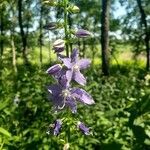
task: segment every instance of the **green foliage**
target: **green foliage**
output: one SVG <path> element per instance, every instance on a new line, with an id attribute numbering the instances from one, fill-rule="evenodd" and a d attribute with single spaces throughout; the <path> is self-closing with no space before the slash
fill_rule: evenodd
<path id="1" fill-rule="evenodd" d="M 145 73 L 139 69 L 136 71 L 132 69 L 132 66 L 125 67 L 121 66 L 121 69 L 116 74 L 116 67 L 112 68 L 112 75 L 108 78 L 101 76 L 98 66 L 94 66 L 84 73 L 88 75 L 88 84 L 86 88 L 91 94 L 96 102 L 96 104 L 92 107 L 79 105 L 78 111 L 80 115 L 78 117 L 82 116 L 82 120 L 90 125 L 93 134 L 89 136 L 84 135 L 78 131 L 71 121 L 67 125 L 63 126 L 61 133 L 57 138 L 51 134 L 49 135 L 46 134 L 47 129 L 54 119 L 51 105 L 49 104 L 45 87 L 53 81 L 44 73 L 47 67 L 45 66 L 41 72 L 37 66 L 28 66 L 28 70 L 26 67 L 20 65 L 18 68 L 18 74 L 16 75 L 8 68 L 4 67 L 2 73 L 3 73 L 1 93 L 0 116 L 0 149 L 33 149 L 37 150 L 61 149 L 69 142 L 70 148 L 74 150 L 83 149 L 121 150 L 143 150 L 148 149 L 150 142 L 150 106 L 149 102 L 150 96 L 150 75 Z M 67 137 L 69 133 L 70 130 L 70 137 L 69 141 L 65 137 Z M 17 97 L 18 99 L 17 103 L 13 100 Z M 64 114 L 59 114 L 63 116 L 67 113 L 64 112 Z M 71 128 L 67 129 L 71 124 Z"/>

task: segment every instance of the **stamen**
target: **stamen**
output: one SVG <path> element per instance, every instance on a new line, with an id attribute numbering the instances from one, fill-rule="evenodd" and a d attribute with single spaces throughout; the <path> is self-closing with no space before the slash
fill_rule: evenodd
<path id="1" fill-rule="evenodd" d="M 63 97 L 63 105 L 62 106 L 58 106 L 58 109 L 63 109 L 65 107 L 65 103 L 66 99 L 70 94 L 69 90 L 65 89 L 66 90 L 63 90 L 61 94 L 59 95 Z"/>
<path id="2" fill-rule="evenodd" d="M 78 65 L 74 65 L 73 68 L 74 71 L 78 71 L 79 70 L 79 66 Z"/>

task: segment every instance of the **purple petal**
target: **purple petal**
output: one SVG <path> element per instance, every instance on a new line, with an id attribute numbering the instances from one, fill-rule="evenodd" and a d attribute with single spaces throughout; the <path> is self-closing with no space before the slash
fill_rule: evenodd
<path id="1" fill-rule="evenodd" d="M 54 95 L 59 95 L 61 93 L 62 89 L 60 85 L 52 85 L 48 87 L 48 90 L 50 94 L 56 96 Z"/>
<path id="2" fill-rule="evenodd" d="M 72 67 L 71 59 L 69 58 L 64 58 L 62 59 L 61 59 L 66 67 L 69 69 Z"/>
<path id="3" fill-rule="evenodd" d="M 84 69 L 88 67 L 89 67 L 89 66 L 91 62 L 89 59 L 82 59 L 78 61 L 78 64 L 80 69 Z"/>
<path id="4" fill-rule="evenodd" d="M 86 135 L 90 135 L 90 133 L 89 128 L 85 126 L 82 122 L 78 122 L 78 125 L 77 126 L 81 131 L 82 132 Z"/>
<path id="5" fill-rule="evenodd" d="M 69 84 L 72 78 L 73 73 L 72 70 L 68 70 L 66 73 L 66 77 L 68 81 Z"/>
<path id="6" fill-rule="evenodd" d="M 74 88 L 73 90 L 72 88 L 71 94 L 72 92 L 72 96 L 76 97 L 77 99 L 78 100 L 83 103 L 88 104 L 90 105 L 95 103 L 93 99 L 85 90 L 78 88 Z"/>
<path id="7" fill-rule="evenodd" d="M 74 48 L 72 53 L 71 56 L 71 62 L 72 62 L 76 63 L 78 59 L 79 53 L 79 52 L 77 48 Z"/>
<path id="8" fill-rule="evenodd" d="M 73 79 L 78 83 L 82 85 L 85 85 L 86 84 L 86 80 L 84 76 L 79 72 L 81 71 L 75 71 L 73 75 Z"/>
<path id="9" fill-rule="evenodd" d="M 77 113 L 77 108 L 76 103 L 74 99 L 70 97 L 71 98 L 67 98 L 66 103 L 67 106 L 69 106 L 72 112 L 73 113 Z"/>
<path id="10" fill-rule="evenodd" d="M 62 68 L 63 67 L 59 64 L 57 64 L 52 66 L 45 72 L 52 75 L 53 75 L 57 74 Z"/>
<path id="11" fill-rule="evenodd" d="M 58 81 L 60 77 L 66 74 L 66 71 L 63 67 L 58 73 L 54 75 L 55 79 Z"/>
<path id="12" fill-rule="evenodd" d="M 54 110 L 57 111 L 63 109 L 65 105 L 65 101 L 63 97 L 60 95 L 51 95 L 50 99 L 52 102 L 54 106 Z"/>
<path id="13" fill-rule="evenodd" d="M 57 136 L 60 132 L 60 131 L 62 124 L 61 120 L 56 120 L 54 125 L 54 129 L 53 134 Z"/>
<path id="14" fill-rule="evenodd" d="M 60 78 L 58 80 L 59 84 L 64 88 L 65 88 L 69 87 L 69 83 L 67 78 L 66 75 L 64 75 L 60 76 Z"/>

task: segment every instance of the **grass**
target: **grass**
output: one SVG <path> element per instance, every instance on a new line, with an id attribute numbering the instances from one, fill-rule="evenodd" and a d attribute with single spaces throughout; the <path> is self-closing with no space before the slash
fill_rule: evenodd
<path id="1" fill-rule="evenodd" d="M 144 69 L 146 62 L 146 58 L 145 54 L 141 54 L 135 57 L 133 52 L 131 51 L 132 49 L 133 48 L 129 45 L 125 45 L 119 44 L 121 45 L 117 45 L 116 48 L 115 52 L 109 57 L 111 57 L 110 62 L 111 62 L 111 66 L 116 65 L 136 65 L 142 68 L 143 67 Z M 49 50 L 49 48 L 45 46 L 43 46 L 42 49 L 42 60 L 43 65 L 49 64 L 55 61 L 56 61 L 56 54 L 54 54 L 52 49 Z M 40 65 L 40 48 L 38 47 L 33 48 L 35 49 L 29 49 L 28 52 L 29 53 L 28 57 L 31 64 L 36 65 Z M 101 59 L 99 47 L 101 46 L 97 45 L 94 50 L 95 55 L 94 60 L 92 60 L 94 65 L 96 65 L 96 66 L 101 64 Z M 12 61 L 12 52 L 10 48 L 8 48 L 4 51 L 4 55 L 3 57 L 6 63 L 7 63 L 8 58 L 9 60 L 11 59 Z M 85 57 L 92 59 L 91 52 L 90 48 L 89 47 L 86 51 L 86 55 Z M 21 56 L 23 55 L 17 55 L 17 64 L 23 64 L 23 60 Z"/>

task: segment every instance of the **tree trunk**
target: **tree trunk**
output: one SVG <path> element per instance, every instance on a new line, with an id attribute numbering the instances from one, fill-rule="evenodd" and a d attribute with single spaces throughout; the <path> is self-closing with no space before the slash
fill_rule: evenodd
<path id="1" fill-rule="evenodd" d="M 102 0 L 102 12 L 101 27 L 101 38 L 102 54 L 102 70 L 103 74 L 107 76 L 108 74 L 109 76 L 109 55 L 108 57 L 109 53 L 109 37 L 108 33 L 109 31 L 109 16 L 110 4 L 110 0 Z"/>
<path id="2" fill-rule="evenodd" d="M 24 31 L 23 27 L 22 12 L 22 0 L 18 0 L 18 18 L 20 30 L 20 32 L 22 40 L 22 47 L 23 57 L 25 64 L 28 64 L 27 53 L 27 38 Z"/>
<path id="3" fill-rule="evenodd" d="M 49 52 L 49 58 L 50 64 L 52 59 L 51 56 L 51 36 L 50 31 L 48 32 L 49 36 L 49 50 L 48 48 Z"/>
<path id="4" fill-rule="evenodd" d="M 4 6 L 2 5 L 0 9 L 0 30 L 1 34 L 0 41 L 0 53 L 1 57 L 2 57 L 4 49 L 4 39 L 3 41 L 4 35 Z"/>
<path id="5" fill-rule="evenodd" d="M 141 0 L 137 0 L 137 3 L 140 11 L 141 17 L 141 22 L 144 26 L 145 38 L 145 43 L 147 56 L 146 69 L 148 71 L 150 71 L 150 47 L 149 43 L 150 41 L 150 37 L 147 24 L 146 15 L 144 9 L 143 9 Z"/>
<path id="6" fill-rule="evenodd" d="M 12 53 L 13 57 L 12 58 L 13 68 L 15 73 L 17 73 L 16 59 L 16 53 L 14 41 L 13 33 L 10 34 L 12 34 L 11 37 L 11 41 Z"/>
<path id="7" fill-rule="evenodd" d="M 40 50 L 40 63 L 42 67 L 42 52 L 43 38 L 42 28 L 43 22 L 42 23 L 43 17 L 43 7 L 41 5 L 40 16 L 40 34 L 39 38 Z"/>

